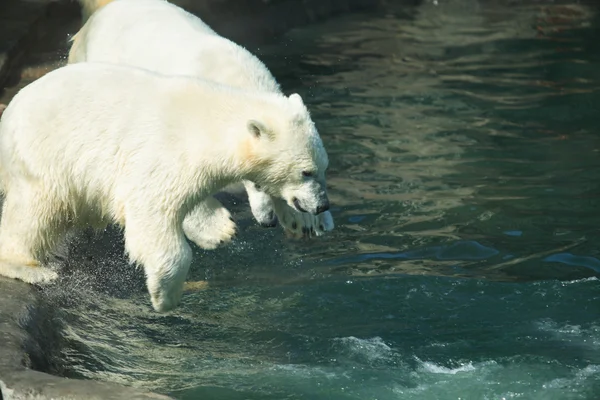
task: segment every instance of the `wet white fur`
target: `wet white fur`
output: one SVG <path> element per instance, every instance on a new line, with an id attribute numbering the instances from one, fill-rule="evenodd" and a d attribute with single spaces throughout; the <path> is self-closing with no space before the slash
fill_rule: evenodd
<path id="1" fill-rule="evenodd" d="M 189 211 L 228 184 L 245 179 L 257 182 L 272 196 L 299 199 L 304 208 L 313 207 L 322 194 L 302 176 L 301 170 L 312 169 L 322 177 L 327 165 L 327 154 L 300 96 L 243 91 L 197 79 L 164 76 L 142 69 L 99 63 L 80 63 L 57 69 L 22 89 L 6 108 L 0 121 L 0 179 L 5 196 L 0 227 L 0 274 L 32 283 L 53 280 L 57 274 L 40 265 L 71 228 L 79 226 L 103 227 L 112 222 L 123 227 L 127 253 L 132 261 L 143 266 L 153 306 L 158 311 L 170 310 L 178 304 L 192 256 L 185 238 L 184 218 Z"/>
<path id="2" fill-rule="evenodd" d="M 81 0 L 84 18 L 91 17 L 74 37 L 68 63 L 87 62 L 107 62 L 131 65 L 166 74 L 195 76 L 240 88 L 262 92 L 281 93 L 278 83 L 263 63 L 246 49 L 219 35 L 197 17 L 174 5 L 162 0 Z M 283 201 L 258 190 L 252 182 L 244 181 L 253 215 L 258 222 L 264 225 L 272 224 L 274 212 L 282 226 L 297 237 L 307 233 L 319 236 L 335 227 L 329 211 L 315 216 L 298 212 Z M 196 242 L 203 248 L 213 248 L 212 244 L 219 242 L 211 237 L 210 230 L 205 209 L 199 208 L 188 219 L 189 228 L 203 233 Z"/>

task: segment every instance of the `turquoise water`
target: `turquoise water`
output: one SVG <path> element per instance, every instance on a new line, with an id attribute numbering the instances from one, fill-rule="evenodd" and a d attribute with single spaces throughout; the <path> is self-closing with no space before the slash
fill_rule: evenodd
<path id="1" fill-rule="evenodd" d="M 243 200 L 227 198 L 243 230 L 231 247 L 207 253 L 197 250 L 191 281 L 206 280 L 207 286 L 187 293 L 179 310 L 166 316 L 151 311 L 141 274 L 125 264 L 119 234 L 77 239 L 60 288 L 47 293 L 62 309 L 58 317 L 66 336 L 56 369 L 68 376 L 115 381 L 166 393 L 180 399 L 468 399 L 600 399 L 600 139 L 600 44 L 598 9 L 588 6 L 537 1 L 524 4 L 440 0 L 411 8 L 389 6 L 377 13 L 356 15 L 294 31 L 270 45 L 257 50 L 288 92 L 300 92 L 308 103 L 330 154 L 329 184 L 336 230 L 321 240 L 291 241 L 280 231 L 256 227 Z"/>

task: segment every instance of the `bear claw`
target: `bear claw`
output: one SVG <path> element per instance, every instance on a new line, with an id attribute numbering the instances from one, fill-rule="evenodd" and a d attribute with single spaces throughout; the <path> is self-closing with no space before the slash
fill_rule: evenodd
<path id="1" fill-rule="evenodd" d="M 227 244 L 238 234 L 237 225 L 228 210 L 219 202 L 215 198 L 210 198 L 196 207 L 192 212 L 185 217 L 183 227 L 187 238 L 203 249 L 208 250 L 212 250 Z"/>
<path id="2" fill-rule="evenodd" d="M 330 212 L 326 211 L 318 215 L 314 215 L 299 212 L 293 209 L 282 199 L 272 198 L 275 212 L 280 221 L 282 226 L 289 236 L 298 238 L 307 237 L 322 236 L 327 232 L 333 230 L 334 226 L 333 219 Z"/>

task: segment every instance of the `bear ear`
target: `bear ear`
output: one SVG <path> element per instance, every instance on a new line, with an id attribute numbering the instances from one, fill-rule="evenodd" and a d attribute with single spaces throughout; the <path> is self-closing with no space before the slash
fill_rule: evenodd
<path id="1" fill-rule="evenodd" d="M 257 139 L 262 138 L 260 137 L 265 137 L 270 139 L 270 133 L 267 128 L 262 122 L 255 120 L 249 120 L 247 124 L 247 126 L 248 130 L 253 137 Z"/>
<path id="2" fill-rule="evenodd" d="M 292 103 L 296 107 L 300 109 L 304 109 L 306 107 L 305 106 L 302 99 L 300 95 L 296 93 L 289 95 L 289 99 Z"/>

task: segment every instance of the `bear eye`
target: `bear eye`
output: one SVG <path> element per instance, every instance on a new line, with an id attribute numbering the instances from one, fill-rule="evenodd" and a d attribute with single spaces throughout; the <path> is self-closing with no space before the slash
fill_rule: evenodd
<path id="1" fill-rule="evenodd" d="M 311 171 L 302 171 L 302 175 L 305 177 L 311 177 L 315 174 Z"/>

